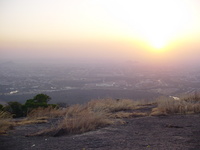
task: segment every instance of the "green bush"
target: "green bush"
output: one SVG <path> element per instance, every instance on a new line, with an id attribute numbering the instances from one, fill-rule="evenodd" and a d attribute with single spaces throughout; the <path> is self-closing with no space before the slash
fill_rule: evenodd
<path id="1" fill-rule="evenodd" d="M 15 101 L 13 102 L 8 102 L 6 106 L 4 108 L 4 106 L 0 104 L 0 110 L 9 112 L 9 113 L 13 114 L 13 117 L 18 117 L 27 116 L 28 113 L 32 110 L 36 108 L 41 107 L 45 108 L 49 106 L 51 106 L 53 108 L 58 108 L 58 105 L 54 104 L 48 104 L 48 103 L 51 99 L 52 98 L 45 94 L 39 94 L 35 96 L 34 95 L 33 99 L 30 99 L 26 100 L 25 104 L 22 105 L 21 103 Z"/>
<path id="2" fill-rule="evenodd" d="M 46 104 L 50 101 L 51 97 L 47 96 L 49 95 L 43 94 L 39 94 L 35 96 L 33 97 L 35 98 L 27 100 L 23 106 L 24 114 L 27 115 L 27 113 L 36 108 L 41 107 L 48 107 L 49 105 L 50 104 Z M 56 105 L 55 106 L 56 108 Z"/>

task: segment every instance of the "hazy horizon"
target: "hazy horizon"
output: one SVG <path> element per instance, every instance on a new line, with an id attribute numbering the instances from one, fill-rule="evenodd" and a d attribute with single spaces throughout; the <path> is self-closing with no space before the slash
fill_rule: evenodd
<path id="1" fill-rule="evenodd" d="M 135 0 L 128 0 L 124 1 L 120 0 L 83 0 L 66 1 L 62 0 L 55 1 L 39 0 L 32 1 L 30 0 L 21 0 L 17 1 L 11 0 L 0 2 L 0 59 L 3 61 L 21 61 L 62 60 L 66 62 L 111 62 L 136 61 L 144 63 L 158 65 L 158 64 L 169 65 L 183 65 L 187 64 L 194 65 L 198 65 L 200 61 L 198 57 L 200 53 L 200 45 L 199 41 L 200 37 L 200 4 L 198 0 L 144 0 L 139 1 Z"/>

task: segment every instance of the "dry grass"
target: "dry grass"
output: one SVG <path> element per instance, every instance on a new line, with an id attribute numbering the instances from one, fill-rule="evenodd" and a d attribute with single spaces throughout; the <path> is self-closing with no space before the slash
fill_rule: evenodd
<path id="1" fill-rule="evenodd" d="M 126 110 L 131 110 L 137 108 L 135 103 L 131 100 L 119 100 L 107 99 L 103 99 L 101 100 L 94 100 L 89 102 L 85 105 L 75 105 L 71 106 L 66 109 L 65 110 L 63 114 L 64 114 L 63 120 L 61 120 L 56 126 L 55 124 L 52 128 L 45 130 L 44 130 L 33 135 L 49 135 L 58 136 L 64 134 L 76 134 L 85 132 L 97 129 L 98 128 L 106 126 L 115 122 L 115 119 L 120 118 L 127 118 L 132 117 L 143 116 L 147 114 L 138 113 L 134 113 L 124 112 Z M 119 121 L 118 119 L 118 122 L 123 122 L 124 124 L 124 121 Z"/>
<path id="2" fill-rule="evenodd" d="M 23 119 L 13 122 L 16 126 L 21 125 L 41 123 L 47 123 L 49 118 L 50 119 L 58 117 L 52 125 L 52 127 L 31 135 L 45 135 L 58 136 L 64 134 L 77 134 L 97 129 L 114 123 L 120 123 L 124 124 L 123 118 L 140 117 L 149 115 L 147 113 L 133 112 L 132 110 L 145 107 L 148 105 L 143 102 L 130 100 L 126 99 L 122 100 L 106 99 L 101 100 L 93 100 L 84 105 L 74 105 L 64 109 L 58 109 L 50 107 L 44 108 L 39 108 L 35 109 L 28 113 L 27 118 Z"/>
<path id="3" fill-rule="evenodd" d="M 11 120 L 9 119 L 11 119 L 13 115 L 7 112 L 1 111 L 0 112 L 0 134 L 5 134 L 7 130 L 11 129 L 13 127 L 13 123 L 9 121 Z"/>
<path id="4" fill-rule="evenodd" d="M 44 117 L 47 118 L 53 118 L 57 117 L 62 116 L 66 113 L 65 112 L 63 109 L 60 109 L 54 108 L 50 106 L 46 108 L 41 107 L 37 107 L 39 108 L 34 109 L 28 113 L 27 118 L 31 119 L 44 118 Z"/>
<path id="5" fill-rule="evenodd" d="M 58 124 L 53 126 L 52 128 L 45 130 L 32 135 L 44 135 L 59 136 L 63 134 L 76 134 L 85 132 L 97 129 L 97 128 L 102 127 L 108 125 L 112 123 L 112 121 L 107 118 L 105 114 L 101 113 L 96 113 L 91 111 L 87 106 L 81 105 L 75 105 L 66 109 L 65 115 L 63 119 Z"/>
<path id="6" fill-rule="evenodd" d="M 13 125 L 17 126 L 20 126 L 30 124 L 34 124 L 47 123 L 47 121 L 48 123 L 47 118 L 43 117 L 45 118 L 40 118 L 30 119 L 26 118 L 18 121 L 13 122 L 16 123 Z"/>
<path id="7" fill-rule="evenodd" d="M 119 119 L 126 118 L 141 117 L 148 116 L 148 114 L 147 113 L 135 112 L 124 112 L 122 111 L 120 112 L 109 114 L 109 118 Z"/>
<path id="8" fill-rule="evenodd" d="M 107 99 L 104 99 L 100 100 L 93 100 L 89 102 L 85 105 L 75 105 L 70 107 L 66 110 L 66 114 L 63 120 L 59 125 L 59 128 L 65 131 L 65 133 L 71 134 L 76 133 L 81 133 L 97 129 L 97 128 L 105 126 L 114 123 L 114 119 L 119 118 L 129 118 L 135 116 L 143 116 L 144 114 L 124 112 L 126 110 L 131 110 L 136 108 L 134 101 L 130 100 L 119 100 Z"/>
<path id="9" fill-rule="evenodd" d="M 21 125 L 37 123 L 46 123 L 48 119 L 52 118 L 59 117 L 57 124 L 52 124 L 52 127 L 31 135 L 30 136 L 40 135 L 44 135 L 59 136 L 65 134 L 77 134 L 93 130 L 115 123 L 120 123 L 125 124 L 123 123 L 127 123 L 121 119 L 126 118 L 149 116 L 148 112 L 146 113 L 137 112 L 133 112 L 132 110 L 140 108 L 142 109 L 146 107 L 149 108 L 148 106 L 157 104 L 157 107 L 152 110 L 151 115 L 158 115 L 177 114 L 200 113 L 200 96 L 196 95 L 188 97 L 184 97 L 179 100 L 175 100 L 172 98 L 161 98 L 154 103 L 152 102 L 144 102 L 128 100 L 127 99 L 123 100 L 106 99 L 98 100 L 93 100 L 84 105 L 74 105 L 64 109 L 56 109 L 51 107 L 45 108 L 38 108 L 33 110 L 29 113 L 27 118 L 17 122 L 15 122 L 15 125 Z M 10 114 L 0 112 L 0 119 L 5 121 L 6 119 L 11 117 Z M 6 121 L 3 126 L 1 120 L 0 127 L 0 129 L 7 130 L 1 127 L 2 126 L 9 127 L 9 121 L 6 126 Z"/>
<path id="10" fill-rule="evenodd" d="M 1 111 L 0 112 L 0 134 L 6 134 L 7 131 L 11 129 L 15 126 L 25 125 L 30 124 L 43 123 L 47 123 L 47 117 L 33 118 L 32 119 L 28 118 L 16 120 L 14 120 L 16 121 L 12 120 L 13 115 L 7 112 Z"/>
<path id="11" fill-rule="evenodd" d="M 175 100 L 172 98 L 162 98 L 157 101 L 158 107 L 153 109 L 151 115 L 159 115 L 176 114 L 189 114 L 200 113 L 200 97 L 194 96 L 186 96 L 188 97 L 184 97 L 179 100 Z"/>
<path id="12" fill-rule="evenodd" d="M 88 103 L 87 105 L 92 111 L 97 112 L 103 112 L 101 111 L 111 113 L 121 111 L 135 109 L 136 107 L 136 105 L 134 101 L 127 99 L 121 100 L 107 99 L 103 99 L 101 100 L 93 100 L 89 102 Z"/>

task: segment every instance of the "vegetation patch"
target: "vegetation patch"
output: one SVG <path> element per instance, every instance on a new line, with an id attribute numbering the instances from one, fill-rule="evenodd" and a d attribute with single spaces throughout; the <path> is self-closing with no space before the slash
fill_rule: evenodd
<path id="1" fill-rule="evenodd" d="M 97 100 L 93 100 L 83 105 L 78 105 L 80 104 L 70 106 L 66 108 L 59 108 L 52 105 L 48 105 L 44 107 L 40 106 L 41 107 L 32 108 L 28 113 L 26 118 L 21 120 L 22 121 L 15 122 L 15 125 L 21 125 L 37 123 L 47 123 L 48 119 L 57 118 L 50 128 L 43 130 L 33 134 L 27 136 L 57 136 L 74 134 L 78 134 L 98 129 L 99 128 L 104 127 L 111 124 L 118 123 L 122 124 L 126 123 L 122 118 L 128 118 L 149 116 L 150 109 L 152 109 L 151 115 L 160 115 L 177 114 L 181 114 L 200 113 L 200 96 L 196 95 L 194 96 L 184 97 L 180 99 L 173 99 L 173 97 L 169 98 L 161 98 L 155 102 L 147 103 L 135 101 L 126 99 L 122 100 L 108 99 Z M 9 116 L 4 118 L 9 118 L 13 115 L 11 113 L 7 113 L 4 112 L 2 116 L 8 115 Z M 39 95 L 44 98 L 46 104 L 47 102 L 44 95 Z M 44 101 L 40 101 L 42 104 L 43 106 Z"/>

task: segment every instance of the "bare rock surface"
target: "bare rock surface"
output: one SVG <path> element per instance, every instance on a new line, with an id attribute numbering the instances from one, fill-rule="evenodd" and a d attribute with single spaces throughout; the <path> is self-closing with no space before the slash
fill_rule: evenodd
<path id="1" fill-rule="evenodd" d="M 154 150 L 200 150 L 200 114 L 195 115 L 180 115 L 158 116 L 153 116 L 125 119 L 126 123 L 113 125 L 93 131 L 88 132 L 83 134 L 75 135 L 68 135 L 57 137 L 42 136 L 26 137 L 25 135 L 39 131 L 51 125 L 51 123 L 47 124 L 35 124 L 16 127 L 16 128 L 8 133 L 8 135 L 0 135 L 0 150 L 147 150 L 145 149 Z"/>

